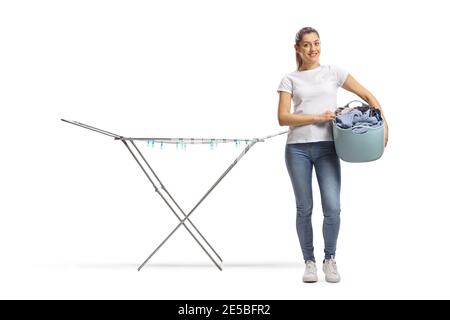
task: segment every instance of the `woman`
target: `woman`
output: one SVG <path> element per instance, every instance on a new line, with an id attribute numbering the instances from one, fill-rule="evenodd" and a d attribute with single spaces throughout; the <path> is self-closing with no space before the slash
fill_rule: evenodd
<path id="1" fill-rule="evenodd" d="M 335 259 L 336 246 L 340 224 L 340 188 L 341 184 L 340 163 L 335 151 L 330 122 L 335 119 L 334 111 L 337 106 L 337 89 L 341 87 L 356 94 L 370 105 L 380 110 L 385 125 L 384 140 L 386 146 L 388 139 L 388 126 L 382 110 L 376 98 L 347 72 L 341 68 L 331 65 L 321 65 L 319 61 L 321 50 L 319 33 L 311 27 L 305 27 L 296 34 L 295 46 L 297 65 L 297 70 L 284 76 L 280 83 L 278 90 L 279 94 L 278 117 L 280 126 L 290 126 L 285 153 L 287 169 L 291 179 L 296 199 L 297 215 L 296 225 L 304 260 L 306 265 L 303 277 L 304 282 L 318 282 L 316 263 L 314 253 L 311 217 L 313 207 L 312 182 L 312 170 L 314 165 L 320 190 L 323 213 L 324 217 L 322 230 L 325 244 L 325 258 L 323 262 L 323 270 L 327 282 L 339 282 L 340 278 Z M 294 105 L 294 112 L 291 114 L 291 98 Z"/>

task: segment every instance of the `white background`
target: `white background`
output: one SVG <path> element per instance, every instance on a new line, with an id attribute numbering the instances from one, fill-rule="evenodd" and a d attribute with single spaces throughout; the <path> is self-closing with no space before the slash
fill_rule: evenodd
<path id="1" fill-rule="evenodd" d="M 224 1 L 2 1 L 0 5 L 0 93 L 2 145 L 0 163 L 0 299 L 90 299 L 247 299 L 448 298 L 449 237 L 448 178 L 448 81 L 450 52 L 446 32 L 450 27 L 443 1 Z M 182 227 L 140 272 L 136 269 L 178 222 L 121 143 L 110 138 L 60 121 L 64 117 L 127 136 L 192 137 L 259 137 L 283 130 L 277 125 L 277 87 L 283 75 L 295 69 L 294 35 L 302 26 L 313 26 L 320 31 L 322 43 L 321 64 L 335 64 L 345 69 L 374 94 L 383 106 L 390 128 L 390 142 L 381 160 L 363 164 L 342 163 L 342 221 L 337 254 L 342 283 L 327 284 L 321 272 L 319 284 L 302 284 L 303 264 L 295 227 L 295 200 L 284 162 L 285 135 L 255 145 L 192 215 L 192 220 L 224 259 L 224 271 L 219 271 Z M 174 146 L 153 149 L 141 144 L 152 165 L 182 208 L 188 212 L 243 148 L 222 144 L 214 152 L 207 146 L 189 146 L 187 151 L 176 150 Z M 320 198 L 314 178 L 314 221 L 316 256 L 320 262 L 323 250 Z M 339 106 L 357 97 L 341 89 L 338 96 Z"/>

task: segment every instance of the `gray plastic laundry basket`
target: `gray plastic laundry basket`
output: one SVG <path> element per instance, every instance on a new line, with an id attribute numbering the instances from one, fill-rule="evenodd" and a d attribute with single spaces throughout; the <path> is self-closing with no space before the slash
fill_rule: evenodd
<path id="1" fill-rule="evenodd" d="M 381 126 L 375 128 L 368 126 L 355 126 L 350 128 L 344 129 L 337 126 L 336 121 L 332 121 L 334 142 L 336 151 L 339 158 L 347 162 L 367 162 L 376 160 L 380 158 L 384 151 L 384 120 Z M 364 133 L 356 133 L 351 130 L 357 127 L 366 127 L 368 130 Z M 344 108 L 350 106 L 348 105 L 355 101 L 350 101 Z M 367 107 L 368 105 L 358 101 Z"/>

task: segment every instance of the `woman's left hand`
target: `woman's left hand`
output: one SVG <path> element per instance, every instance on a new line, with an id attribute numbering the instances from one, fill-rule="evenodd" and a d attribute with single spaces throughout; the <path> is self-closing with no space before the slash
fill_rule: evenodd
<path id="1" fill-rule="evenodd" d="M 389 134 L 389 130 L 387 126 L 388 125 L 385 125 L 384 130 L 384 143 L 386 148 L 388 140 Z"/>

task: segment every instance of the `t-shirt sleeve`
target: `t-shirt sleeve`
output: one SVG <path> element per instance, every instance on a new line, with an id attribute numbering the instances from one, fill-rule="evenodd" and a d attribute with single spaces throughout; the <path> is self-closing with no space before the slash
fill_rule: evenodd
<path id="1" fill-rule="evenodd" d="M 340 87 L 344 84 L 345 80 L 346 80 L 349 73 L 345 70 L 337 66 L 333 66 L 334 71 L 336 75 L 337 82 L 337 86 Z"/>
<path id="2" fill-rule="evenodd" d="M 277 93 L 278 92 L 283 91 L 292 94 L 292 80 L 287 77 L 289 76 L 284 76 L 281 81 L 278 87 Z"/>

